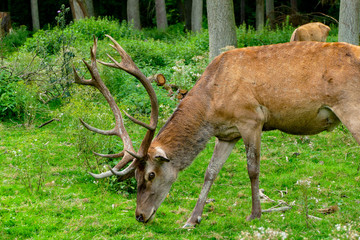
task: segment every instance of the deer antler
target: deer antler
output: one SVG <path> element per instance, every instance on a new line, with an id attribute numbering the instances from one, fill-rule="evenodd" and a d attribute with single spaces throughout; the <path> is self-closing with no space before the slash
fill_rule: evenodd
<path id="1" fill-rule="evenodd" d="M 130 116 L 129 114 L 125 113 L 132 121 L 148 129 L 148 130 L 142 142 L 138 153 L 134 153 L 132 142 L 124 126 L 122 114 L 110 92 L 101 79 L 100 75 L 97 68 L 96 52 L 97 48 L 97 38 L 94 37 L 94 43 L 91 49 L 91 64 L 89 64 L 83 60 L 91 75 L 91 79 L 87 80 L 79 76 L 74 67 L 75 82 L 79 84 L 93 86 L 101 92 L 107 101 L 115 117 L 116 124 L 112 130 L 101 130 L 91 126 L 80 119 L 81 123 L 88 129 L 94 132 L 106 135 L 114 135 L 118 136 L 122 139 L 124 146 L 124 150 L 117 154 L 105 154 L 93 153 L 99 156 L 111 158 L 122 157 L 121 161 L 113 168 L 106 172 L 99 174 L 89 173 L 95 178 L 103 178 L 115 175 L 121 176 L 121 179 L 125 179 L 133 176 L 137 163 L 136 159 L 142 160 L 146 155 L 156 129 L 158 118 L 158 104 L 155 92 L 150 83 L 143 73 L 138 68 L 130 57 L 112 37 L 106 35 L 115 45 L 111 45 L 120 55 L 123 60 L 119 63 L 109 55 L 107 56 L 114 62 L 112 63 L 99 62 L 107 66 L 121 69 L 136 77 L 141 83 L 142 83 L 150 97 L 151 105 L 151 111 L 150 124 L 144 123 Z M 119 171 L 131 161 L 133 161 L 127 168 L 121 171 Z"/>

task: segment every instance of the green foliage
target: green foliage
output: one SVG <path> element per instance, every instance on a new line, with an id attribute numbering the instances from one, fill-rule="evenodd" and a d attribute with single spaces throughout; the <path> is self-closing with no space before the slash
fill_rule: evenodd
<path id="1" fill-rule="evenodd" d="M 34 122 L 35 118 L 42 114 L 46 113 L 46 108 L 38 99 L 36 91 L 36 87 L 31 85 L 27 85 L 23 80 L 18 77 L 13 75 L 13 73 L 6 69 L 2 69 L 0 72 L 0 120 L 21 120 L 26 126 L 30 126 Z"/>
<path id="2" fill-rule="evenodd" d="M 0 56 L 3 57 L 3 55 L 7 56 L 15 51 L 21 46 L 25 43 L 26 40 L 29 35 L 29 32 L 25 26 L 21 26 L 18 28 L 14 28 L 11 33 L 4 36 L 5 37 L 0 38 Z"/>
<path id="3" fill-rule="evenodd" d="M 68 27 L 68 31 L 72 31 L 75 32 L 79 39 L 86 40 L 90 40 L 94 36 L 101 40 L 105 38 L 105 34 L 111 35 L 114 39 L 123 38 L 136 38 L 140 37 L 141 33 L 130 26 L 124 20 L 120 24 L 117 20 L 106 17 L 100 18 L 96 18 L 92 17 L 92 18 L 80 20 L 75 22 Z"/>
<path id="4" fill-rule="evenodd" d="M 20 114 L 19 113 L 16 101 L 18 80 L 16 79 L 12 79 L 11 74 L 11 73 L 5 70 L 1 70 L 0 75 L 0 118 L 4 118 L 6 116 L 17 116 Z"/>
<path id="5" fill-rule="evenodd" d="M 244 24 L 240 26 L 237 30 L 238 46 L 239 48 L 251 46 L 256 46 L 267 45 L 271 44 L 284 43 L 289 41 L 292 33 L 295 29 L 286 22 L 282 26 L 278 26 L 274 29 L 271 29 L 269 25 L 266 25 L 261 31 L 257 31 L 252 27 Z"/>

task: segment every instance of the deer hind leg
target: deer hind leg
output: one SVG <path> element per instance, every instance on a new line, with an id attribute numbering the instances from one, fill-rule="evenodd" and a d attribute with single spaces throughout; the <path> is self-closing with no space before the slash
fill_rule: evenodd
<path id="1" fill-rule="evenodd" d="M 261 132 L 261 128 L 259 129 L 253 129 L 253 131 L 243 136 L 242 134 L 246 150 L 247 158 L 247 165 L 248 173 L 250 180 L 251 184 L 252 202 L 252 208 L 251 215 L 247 217 L 247 220 L 250 220 L 261 217 L 261 209 L 259 191 L 259 184 L 260 162 L 260 152 Z"/>
<path id="2" fill-rule="evenodd" d="M 187 221 L 183 228 L 190 228 L 195 226 L 195 225 L 200 223 L 205 203 L 206 203 L 207 197 L 211 187 L 215 179 L 231 152 L 233 148 L 237 141 L 229 142 L 223 141 L 216 139 L 215 149 L 205 174 L 204 184 L 195 207 L 190 218 Z"/>
<path id="3" fill-rule="evenodd" d="M 359 145 L 360 143 L 360 120 L 359 122 L 360 114 L 360 101 L 359 103 L 347 104 L 338 105 L 331 108 L 331 109 L 336 115 L 339 119 L 347 128 L 358 143 Z"/>
<path id="4" fill-rule="evenodd" d="M 265 115 L 261 109 L 258 109 L 252 119 L 244 120 L 241 125 L 237 126 L 240 132 L 246 149 L 247 159 L 247 165 L 248 173 L 250 180 L 251 184 L 252 200 L 252 208 L 251 215 L 247 217 L 248 222 L 253 219 L 261 217 L 261 209 L 259 191 L 259 184 L 260 162 L 260 154 L 261 136 L 264 120 L 265 122 Z"/>

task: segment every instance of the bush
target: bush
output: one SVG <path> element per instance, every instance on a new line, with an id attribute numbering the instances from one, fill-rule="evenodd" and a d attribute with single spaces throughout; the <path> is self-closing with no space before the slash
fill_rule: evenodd
<path id="1" fill-rule="evenodd" d="M 30 34 L 30 33 L 26 28 L 26 26 L 21 26 L 18 28 L 14 28 L 12 32 L 11 33 L 6 35 L 2 38 L 0 38 L 0 52 L 1 50 L 0 54 L 5 56 L 15 51 L 21 46 L 24 44 L 27 38 Z"/>
<path id="2" fill-rule="evenodd" d="M 2 119 L 6 117 L 10 118 L 16 116 L 16 118 L 19 114 L 18 108 L 18 104 L 16 102 L 17 92 L 17 88 L 19 79 L 15 78 L 12 77 L 11 73 L 4 69 L 0 71 L 0 119 Z"/>
<path id="3" fill-rule="evenodd" d="M 0 120 L 7 120 L 11 119 L 16 120 L 20 120 L 27 126 L 32 125 L 37 117 L 41 115 L 46 115 L 47 109 L 39 100 L 37 95 L 36 86 L 27 85 L 20 77 L 14 75 L 8 70 L 3 68 L 0 72 Z"/>

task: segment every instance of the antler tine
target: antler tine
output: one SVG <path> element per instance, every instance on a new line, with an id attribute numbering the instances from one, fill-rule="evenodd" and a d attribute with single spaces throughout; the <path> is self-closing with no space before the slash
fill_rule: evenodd
<path id="1" fill-rule="evenodd" d="M 116 135 L 116 131 L 115 133 L 114 129 L 110 130 L 102 130 L 94 127 L 90 125 L 85 122 L 80 118 L 79 119 L 83 126 L 87 128 L 88 130 L 104 135 Z"/>
<path id="2" fill-rule="evenodd" d="M 145 128 L 152 131 L 156 129 L 156 126 L 151 126 L 135 118 L 130 115 L 125 111 L 124 110 L 125 115 L 132 121 L 137 124 L 144 127 Z"/>
<path id="3" fill-rule="evenodd" d="M 125 154 L 123 159 L 114 167 L 109 169 L 108 171 L 98 174 L 96 174 L 89 172 L 90 175 L 97 179 L 100 179 L 108 177 L 115 175 L 120 177 L 120 180 L 124 180 L 133 176 L 134 176 L 134 172 L 137 165 L 137 161 L 134 161 L 134 159 L 131 155 L 127 154 Z M 131 160 L 132 162 L 128 167 L 121 171 L 118 171 L 121 169 L 127 164 L 130 162 Z"/>
<path id="4" fill-rule="evenodd" d="M 93 152 L 93 154 L 101 157 L 108 158 L 119 158 L 124 156 L 124 151 L 122 151 L 122 152 L 114 154 L 102 154 L 95 152 Z"/>

